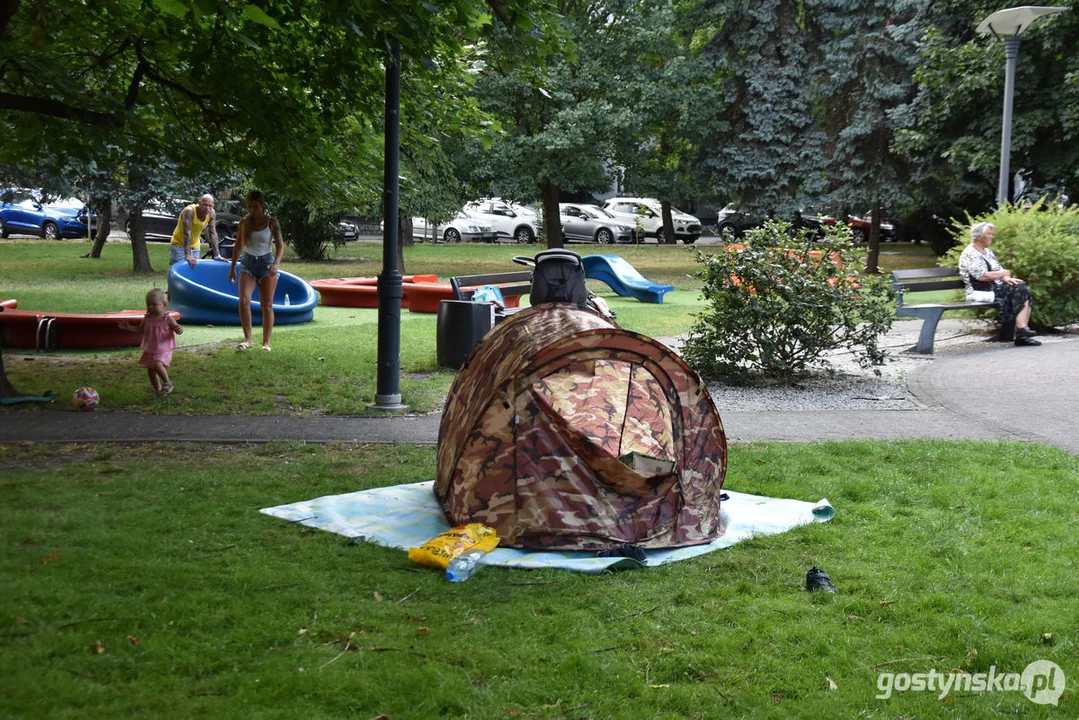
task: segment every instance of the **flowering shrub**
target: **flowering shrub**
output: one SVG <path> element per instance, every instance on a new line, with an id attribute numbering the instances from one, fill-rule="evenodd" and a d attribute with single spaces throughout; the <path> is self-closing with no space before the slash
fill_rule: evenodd
<path id="1" fill-rule="evenodd" d="M 827 367 L 825 352 L 848 348 L 863 367 L 882 363 L 885 353 L 878 345 L 878 338 L 889 329 L 894 313 L 894 296 L 884 276 L 862 274 L 866 250 L 852 247 L 848 228 L 827 228 L 823 240 L 793 230 L 787 223 L 771 222 L 747 232 L 741 245 L 730 245 L 716 254 L 696 250 L 707 308 L 699 314 L 682 352 L 686 360 L 702 377 L 743 384 L 762 378 L 793 383 L 813 368 Z"/>

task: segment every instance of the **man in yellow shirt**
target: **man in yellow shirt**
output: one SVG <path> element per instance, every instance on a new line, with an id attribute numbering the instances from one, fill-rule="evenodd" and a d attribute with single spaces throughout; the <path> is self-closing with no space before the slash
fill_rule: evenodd
<path id="1" fill-rule="evenodd" d="M 219 253 L 217 232 L 215 222 L 214 198 L 209 194 L 205 194 L 194 204 L 185 207 L 179 216 L 171 239 L 170 254 L 170 265 L 186 260 L 193 269 L 197 265 L 200 236 L 204 228 L 209 227 L 209 236 L 214 260 L 222 259 Z"/>

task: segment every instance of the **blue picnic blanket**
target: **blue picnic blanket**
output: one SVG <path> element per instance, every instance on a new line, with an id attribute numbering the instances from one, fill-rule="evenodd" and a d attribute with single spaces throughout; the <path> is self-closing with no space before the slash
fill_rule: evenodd
<path id="1" fill-rule="evenodd" d="M 433 493 L 433 481 L 428 481 L 322 497 L 311 500 L 261 509 L 264 514 L 360 540 L 403 550 L 418 546 L 448 529 L 449 525 Z M 709 544 L 665 550 L 648 550 L 644 564 L 629 558 L 599 558 L 588 552 L 555 552 L 497 548 L 485 557 L 485 565 L 534 569 L 551 567 L 596 574 L 608 570 L 646 566 L 656 566 L 694 557 L 727 547 L 747 538 L 780 533 L 801 525 L 830 520 L 835 511 L 825 498 L 816 503 L 787 499 L 778 499 L 727 491 L 728 499 L 723 501 L 721 517 L 724 533 Z"/>

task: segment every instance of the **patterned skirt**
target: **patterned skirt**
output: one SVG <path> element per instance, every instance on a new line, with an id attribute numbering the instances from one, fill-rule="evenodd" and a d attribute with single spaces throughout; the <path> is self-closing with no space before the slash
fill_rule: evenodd
<path id="1" fill-rule="evenodd" d="M 1032 302 L 1031 292 L 1025 282 L 1014 284 L 1002 283 L 995 284 L 994 293 L 1000 308 L 1001 321 L 1012 321 L 1027 302 Z"/>

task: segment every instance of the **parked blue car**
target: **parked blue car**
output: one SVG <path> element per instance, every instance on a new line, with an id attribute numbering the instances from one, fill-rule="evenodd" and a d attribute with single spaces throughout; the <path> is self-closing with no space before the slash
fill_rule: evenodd
<path id="1" fill-rule="evenodd" d="M 88 233 L 86 221 L 87 211 L 86 205 L 76 199 L 65 199 L 46 204 L 41 203 L 40 194 L 35 191 L 25 190 L 5 190 L 0 196 L 0 237 L 7 238 L 12 234 L 32 234 L 47 239 L 87 237 Z"/>

